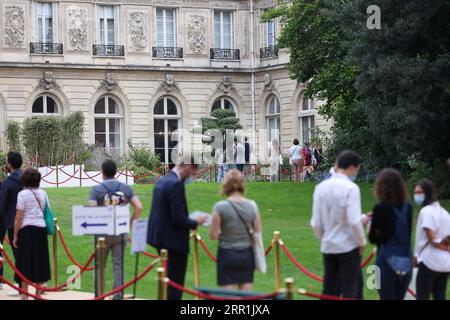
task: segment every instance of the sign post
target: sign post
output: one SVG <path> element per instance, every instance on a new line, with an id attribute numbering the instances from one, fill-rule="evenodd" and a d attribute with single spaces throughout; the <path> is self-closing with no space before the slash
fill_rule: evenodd
<path id="1" fill-rule="evenodd" d="M 136 254 L 135 267 L 135 279 L 138 275 L 139 258 L 141 252 L 145 252 L 147 243 L 146 244 L 147 236 L 147 219 L 140 219 L 133 222 L 132 229 L 132 254 Z M 137 282 L 135 282 L 133 286 L 133 299 L 136 299 L 137 293 Z"/>

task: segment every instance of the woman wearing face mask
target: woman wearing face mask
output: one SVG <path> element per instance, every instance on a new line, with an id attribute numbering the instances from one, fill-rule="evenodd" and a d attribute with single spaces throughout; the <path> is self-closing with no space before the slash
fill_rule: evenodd
<path id="1" fill-rule="evenodd" d="M 406 188 L 400 173 L 394 169 L 385 169 L 377 176 L 375 183 L 375 195 L 379 202 L 373 209 L 372 220 L 369 233 L 369 241 L 377 245 L 377 251 L 376 264 L 380 269 L 380 278 L 381 282 L 379 293 L 381 300 L 403 300 L 412 276 L 412 250 L 411 244 L 412 222 L 412 207 L 407 201 L 407 193 Z"/>
<path id="2" fill-rule="evenodd" d="M 430 180 L 424 179 L 415 186 L 414 193 L 414 199 L 417 204 L 421 206 L 417 222 L 416 232 L 415 263 L 418 267 L 418 272 L 416 282 L 417 300 L 429 300 L 432 294 L 434 300 L 445 300 L 448 275 L 450 271 L 450 214 L 443 208 L 442 208 L 437 200 L 437 193 L 434 185 Z"/>

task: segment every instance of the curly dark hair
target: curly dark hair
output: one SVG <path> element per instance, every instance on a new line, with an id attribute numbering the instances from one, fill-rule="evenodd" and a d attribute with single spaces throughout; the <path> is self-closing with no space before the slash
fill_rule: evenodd
<path id="1" fill-rule="evenodd" d="M 22 183 L 25 188 L 39 188 L 41 179 L 41 173 L 35 168 L 29 167 L 25 169 L 21 175 L 20 179 Z"/>
<path id="2" fill-rule="evenodd" d="M 399 206 L 407 200 L 408 195 L 406 187 L 402 177 L 399 171 L 395 169 L 391 168 L 387 168 L 382 170 L 377 177 L 375 181 L 374 192 L 375 196 L 379 201 L 388 203 L 393 204 Z"/>

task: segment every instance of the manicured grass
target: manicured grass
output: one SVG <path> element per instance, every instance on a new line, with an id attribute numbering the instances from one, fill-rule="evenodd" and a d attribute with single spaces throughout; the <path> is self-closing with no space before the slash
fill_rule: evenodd
<path id="1" fill-rule="evenodd" d="M 272 238 L 273 231 L 279 230 L 285 244 L 298 260 L 310 270 L 318 275 L 322 275 L 322 259 L 319 250 L 319 243 L 316 239 L 310 226 L 310 222 L 312 202 L 312 194 L 315 184 L 311 183 L 298 184 L 292 183 L 280 183 L 274 184 L 258 182 L 247 184 L 247 196 L 256 201 L 260 209 L 263 222 L 265 247 L 269 244 Z M 46 190 L 49 196 L 52 207 L 58 218 L 59 223 L 69 248 L 79 263 L 84 264 L 94 249 L 92 236 L 76 237 L 72 236 L 71 219 L 72 206 L 87 203 L 90 188 L 55 188 Z M 215 202 L 220 201 L 220 185 L 212 183 L 195 183 L 187 186 L 187 192 L 190 211 L 198 210 L 210 212 Z M 296 286 L 315 292 L 321 292 L 321 284 L 303 274 L 281 252 L 282 277 L 294 277 Z M 200 248 L 200 285 L 208 287 L 216 287 L 216 272 L 215 265 Z M 273 250 L 268 257 L 268 269 L 267 274 L 255 273 L 255 291 L 270 292 L 274 291 L 275 281 L 273 265 L 274 258 Z M 154 269 L 143 279 L 138 284 L 137 296 L 142 298 L 155 299 L 157 283 Z M 133 187 L 144 205 L 143 217 L 149 216 L 153 185 L 137 185 Z M 72 264 L 58 242 L 58 283 L 65 281 L 69 275 L 65 270 Z M 361 184 L 362 202 L 363 212 L 371 211 L 374 204 L 372 193 L 372 186 L 368 184 Z M 125 264 L 125 281 L 131 280 L 134 276 L 135 257 L 131 255 L 131 245 L 126 247 Z M 82 276 L 81 290 L 93 292 L 93 272 L 87 272 Z M 199 231 L 207 245 L 215 255 L 217 248 L 217 243 L 208 239 L 208 228 L 201 227 Z M 186 286 L 193 288 L 193 276 L 192 249 L 187 274 Z M 111 258 L 109 257 L 106 277 L 107 281 L 106 290 L 112 290 L 112 273 Z M 377 295 L 375 291 L 365 288 L 365 299 L 376 299 Z M 139 270 L 141 271 L 149 264 L 150 258 L 141 256 Z M 8 279 L 12 279 L 11 269 L 6 266 L 5 275 Z M 373 247 L 369 246 L 363 256 L 367 256 Z M 445 200 L 444 205 L 449 209 L 450 203 Z M 125 293 L 132 294 L 132 286 Z M 154 249 L 149 247 L 147 251 L 155 253 Z M 184 295 L 185 300 L 193 297 Z M 418 210 L 415 206 L 415 216 Z M 6 246 L 9 253 L 10 248 Z"/>

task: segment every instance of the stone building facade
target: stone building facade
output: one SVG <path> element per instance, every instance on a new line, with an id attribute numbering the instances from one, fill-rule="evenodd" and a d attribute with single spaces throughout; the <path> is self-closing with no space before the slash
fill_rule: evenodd
<path id="1" fill-rule="evenodd" d="M 210 113 L 213 108 L 234 108 L 245 130 L 279 129 L 282 151 L 286 154 L 294 136 L 304 142 L 309 140 L 314 127 L 326 129 L 331 125 L 318 115 L 316 109 L 321 102 L 303 99 L 304 86 L 291 79 L 285 69 L 290 55 L 286 50 L 273 48 L 281 28 L 278 21 L 261 23 L 258 18 L 263 11 L 274 4 L 275 0 L 101 0 L 54 0 L 0 0 L 0 129 L 3 133 L 8 120 L 22 121 L 29 116 L 64 115 L 81 110 L 86 118 L 84 137 L 87 143 L 101 145 L 115 153 L 122 154 L 127 152 L 127 141 L 137 144 L 146 144 L 155 149 L 165 161 L 170 161 L 169 151 L 176 145 L 171 134 L 177 128 L 192 130 L 200 118 Z M 267 138 L 272 141 L 277 135 L 277 131 L 271 130 Z M 5 139 L 2 133 L 1 144 L 5 148 Z"/>

